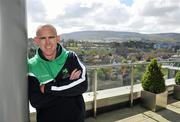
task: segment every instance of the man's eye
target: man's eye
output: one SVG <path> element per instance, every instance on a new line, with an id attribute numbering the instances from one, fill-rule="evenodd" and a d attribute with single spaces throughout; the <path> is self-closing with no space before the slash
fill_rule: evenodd
<path id="1" fill-rule="evenodd" d="M 38 38 L 42 41 L 46 41 L 44 40 L 49 39 L 51 40 L 55 38 L 55 36 L 51 36 L 47 37 L 42 37 Z"/>
<path id="2" fill-rule="evenodd" d="M 45 37 L 41 37 L 38 39 L 42 40 L 47 39 Z"/>

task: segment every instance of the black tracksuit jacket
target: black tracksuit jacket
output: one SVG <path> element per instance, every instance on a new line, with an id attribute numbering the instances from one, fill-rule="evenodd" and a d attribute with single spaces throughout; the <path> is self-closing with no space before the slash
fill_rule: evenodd
<path id="1" fill-rule="evenodd" d="M 33 107 L 36 108 L 37 114 L 37 122 L 84 122 L 85 114 L 85 104 L 82 95 L 87 89 L 88 84 L 87 81 L 87 75 L 86 70 L 84 66 L 79 60 L 75 53 L 74 52 L 70 52 L 66 61 L 62 69 L 55 78 L 56 82 L 50 82 L 46 84 L 45 85 L 45 94 L 41 93 L 40 88 L 40 83 L 39 83 L 37 78 L 33 76 L 28 75 L 28 79 L 29 97 L 30 102 Z M 81 70 L 81 74 L 80 78 L 75 80 L 69 80 L 69 77 L 72 71 L 76 68 L 80 70 Z M 64 77 L 63 70 L 63 69 L 67 69 L 69 74 Z M 85 76 L 81 76 L 84 74 L 85 74 Z M 81 82 L 77 82 L 80 81 L 81 79 Z"/>

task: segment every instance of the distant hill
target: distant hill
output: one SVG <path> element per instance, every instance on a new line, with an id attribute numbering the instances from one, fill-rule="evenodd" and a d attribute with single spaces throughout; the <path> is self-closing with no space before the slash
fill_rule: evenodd
<path id="1" fill-rule="evenodd" d="M 132 40 L 141 41 L 145 41 L 150 40 L 148 41 L 163 42 L 180 42 L 180 33 L 168 33 L 150 34 L 143 34 L 134 32 L 130 32 L 112 31 L 78 31 L 80 32 L 76 32 L 61 34 L 61 39 L 64 39 L 65 41 L 69 39 L 79 40 L 84 41 L 89 41 L 87 40 L 94 41 L 107 41 L 105 42 L 114 41 L 125 41 Z"/>
<path id="2" fill-rule="evenodd" d="M 167 42 L 167 41 L 170 42 L 168 41 L 175 42 L 180 42 L 180 33 L 161 33 L 157 34 L 149 34 L 151 39 L 154 40 L 159 40 Z"/>

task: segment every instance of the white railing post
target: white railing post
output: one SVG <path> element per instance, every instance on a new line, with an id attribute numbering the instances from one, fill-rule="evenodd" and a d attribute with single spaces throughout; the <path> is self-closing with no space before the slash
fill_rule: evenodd
<path id="1" fill-rule="evenodd" d="M 133 96 L 133 92 L 134 80 L 134 65 L 132 63 L 131 68 L 131 84 L 130 97 L 130 106 L 133 107 L 133 98 L 134 100 Z"/>
<path id="2" fill-rule="evenodd" d="M 95 69 L 94 72 L 94 106 L 93 107 L 94 117 L 96 117 L 97 109 L 97 69 Z"/>

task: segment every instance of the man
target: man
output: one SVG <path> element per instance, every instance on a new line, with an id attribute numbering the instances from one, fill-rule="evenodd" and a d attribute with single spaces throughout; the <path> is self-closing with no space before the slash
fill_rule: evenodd
<path id="1" fill-rule="evenodd" d="M 28 60 L 29 74 L 28 72 L 29 95 L 29 99 L 32 106 L 36 108 L 37 114 L 37 122 L 84 122 L 85 106 L 84 101 L 82 95 L 87 89 L 87 78 L 86 69 L 84 65 L 80 62 L 76 54 L 73 52 L 66 51 L 59 43 L 60 41 L 60 36 L 58 36 L 56 30 L 52 25 L 47 24 L 41 26 L 37 29 L 36 36 L 34 40 L 35 44 L 39 47 L 37 50 L 36 55 L 32 58 Z"/>

